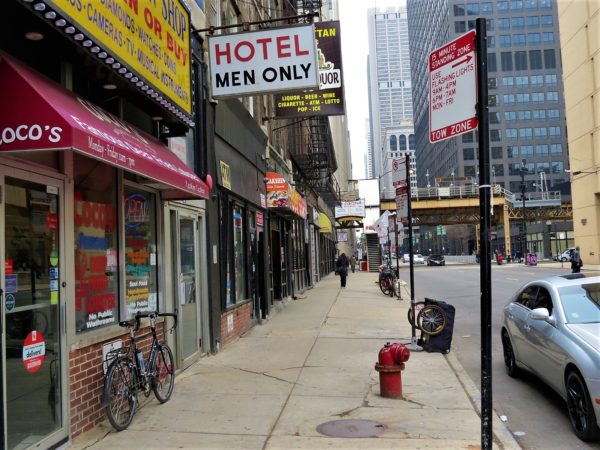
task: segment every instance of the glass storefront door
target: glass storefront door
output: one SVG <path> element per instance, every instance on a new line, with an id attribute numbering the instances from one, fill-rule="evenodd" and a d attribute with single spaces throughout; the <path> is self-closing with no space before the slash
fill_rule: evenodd
<path id="1" fill-rule="evenodd" d="M 63 402 L 62 341 L 60 284 L 61 268 L 61 215 L 60 200 L 61 186 L 55 181 L 38 177 L 29 177 L 27 173 L 10 170 L 10 176 L 0 173 L 2 184 L 2 227 L 4 239 L 0 243 L 1 262 L 4 268 L 1 278 L 2 298 L 2 360 L 3 404 L 5 421 L 4 446 L 9 449 L 19 449 L 34 446 L 47 447 L 65 438 L 67 434 L 64 424 Z"/>
<path id="2" fill-rule="evenodd" d="M 197 216 L 187 215 L 178 211 L 171 211 L 171 218 L 173 256 L 176 262 L 173 266 L 174 273 L 173 280 L 177 280 L 175 287 L 178 306 L 180 323 L 178 327 L 178 347 L 179 358 L 183 366 L 187 366 L 201 349 L 202 326 L 201 315 L 201 306 L 202 302 L 200 284 L 199 255 L 200 247 L 198 235 L 199 231 L 199 220 Z"/>

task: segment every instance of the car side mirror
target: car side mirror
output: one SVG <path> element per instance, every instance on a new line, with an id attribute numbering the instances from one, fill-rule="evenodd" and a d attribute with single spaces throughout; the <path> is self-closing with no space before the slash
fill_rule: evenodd
<path id="1" fill-rule="evenodd" d="M 529 317 L 533 320 L 541 320 L 546 321 L 553 325 L 555 324 L 555 320 L 551 318 L 549 312 L 547 308 L 542 307 L 540 308 L 536 308 L 529 313 Z"/>

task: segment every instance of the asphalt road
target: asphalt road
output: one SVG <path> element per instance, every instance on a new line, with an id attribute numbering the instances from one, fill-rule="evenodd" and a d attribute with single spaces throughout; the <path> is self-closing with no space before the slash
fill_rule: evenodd
<path id="1" fill-rule="evenodd" d="M 564 401 L 535 376 L 526 374 L 518 379 L 509 378 L 505 372 L 500 338 L 501 318 L 502 309 L 512 294 L 525 282 L 544 276 L 569 272 L 569 269 L 544 268 L 544 266 L 528 267 L 520 264 L 500 266 L 493 264 L 492 269 L 492 381 L 493 408 L 501 415 L 506 416 L 508 426 L 524 449 L 547 450 L 571 449 L 600 450 L 600 442 L 588 445 L 580 440 L 572 433 Z M 481 362 L 480 329 L 480 297 L 479 266 L 459 265 L 448 265 L 444 267 L 415 267 L 415 295 L 418 300 L 428 297 L 445 301 L 455 306 L 456 312 L 452 349 L 467 372 L 476 384 L 480 385 Z M 408 267 L 401 268 L 401 279 L 408 281 Z"/>

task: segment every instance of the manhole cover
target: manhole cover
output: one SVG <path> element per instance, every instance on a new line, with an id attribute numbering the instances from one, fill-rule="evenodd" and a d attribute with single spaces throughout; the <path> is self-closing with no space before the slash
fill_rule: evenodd
<path id="1" fill-rule="evenodd" d="M 345 420 L 339 420 L 327 422 L 322 424 L 317 427 L 317 431 L 322 434 L 333 437 L 352 438 L 367 438 L 376 437 L 383 433 L 386 429 L 385 425 L 374 421 L 357 419 L 349 419 Z"/>

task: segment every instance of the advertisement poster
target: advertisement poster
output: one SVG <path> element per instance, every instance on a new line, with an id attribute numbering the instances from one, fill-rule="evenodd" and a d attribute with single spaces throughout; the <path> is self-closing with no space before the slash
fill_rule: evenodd
<path id="1" fill-rule="evenodd" d="M 79 200 L 75 202 L 75 233 L 76 237 L 75 266 L 75 302 L 77 331 L 82 331 L 117 322 L 116 300 L 117 261 L 116 254 L 116 213 L 113 205 L 87 201 Z M 52 276 L 58 279 L 58 272 Z"/>
<path id="2" fill-rule="evenodd" d="M 319 78 L 319 86 L 318 90 L 302 92 L 301 91 L 275 96 L 276 117 L 283 117 L 329 115 L 344 115 L 345 111 L 341 42 L 340 21 L 315 22 L 315 39 L 317 47 Z"/>

